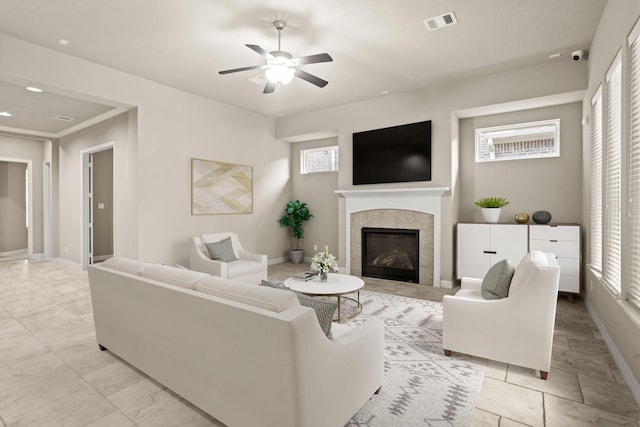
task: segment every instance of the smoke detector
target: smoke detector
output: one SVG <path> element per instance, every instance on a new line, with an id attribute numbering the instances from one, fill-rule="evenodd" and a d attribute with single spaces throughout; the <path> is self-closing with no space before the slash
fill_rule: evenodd
<path id="1" fill-rule="evenodd" d="M 425 25 L 429 31 L 433 31 L 449 26 L 459 23 L 458 22 L 454 12 L 449 12 L 438 16 L 434 17 L 424 20 Z"/>

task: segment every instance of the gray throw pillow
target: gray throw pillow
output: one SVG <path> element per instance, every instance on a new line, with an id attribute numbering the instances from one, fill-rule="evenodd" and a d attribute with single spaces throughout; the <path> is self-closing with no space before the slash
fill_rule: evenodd
<path id="1" fill-rule="evenodd" d="M 331 329 L 333 316 L 337 308 L 337 303 L 331 302 L 308 296 L 298 292 L 295 292 L 301 305 L 312 308 L 315 312 L 322 330 L 329 339 L 332 339 Z M 261 283 L 262 286 L 266 286 L 294 292 L 282 284 L 271 283 L 263 280 Z"/>
<path id="2" fill-rule="evenodd" d="M 218 242 L 204 243 L 208 250 L 210 258 L 213 260 L 224 262 L 230 262 L 238 259 L 235 255 L 230 237 Z"/>
<path id="3" fill-rule="evenodd" d="M 510 285 L 515 269 L 508 259 L 505 259 L 493 265 L 486 274 L 481 285 L 481 291 L 483 299 L 499 299 L 506 298 L 508 295 Z"/>

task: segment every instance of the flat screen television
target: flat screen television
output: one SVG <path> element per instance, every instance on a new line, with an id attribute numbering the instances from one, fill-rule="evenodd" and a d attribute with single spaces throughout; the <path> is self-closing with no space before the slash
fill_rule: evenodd
<path id="1" fill-rule="evenodd" d="M 431 120 L 415 123 L 361 132 L 353 133 L 353 185 L 423 181 L 431 181 Z"/>

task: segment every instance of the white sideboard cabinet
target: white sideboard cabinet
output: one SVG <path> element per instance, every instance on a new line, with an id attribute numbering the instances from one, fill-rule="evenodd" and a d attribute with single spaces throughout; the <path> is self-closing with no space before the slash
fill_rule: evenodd
<path id="1" fill-rule="evenodd" d="M 524 224 L 498 224 L 476 223 L 457 223 L 457 278 L 466 277 L 483 278 L 491 266 L 500 260 L 508 258 L 515 265 L 528 253 L 528 226 Z"/>
<path id="2" fill-rule="evenodd" d="M 529 225 L 529 244 L 530 250 L 539 250 L 555 254 L 561 269 L 559 287 L 559 292 L 580 293 L 580 266 L 581 262 L 580 225 Z"/>

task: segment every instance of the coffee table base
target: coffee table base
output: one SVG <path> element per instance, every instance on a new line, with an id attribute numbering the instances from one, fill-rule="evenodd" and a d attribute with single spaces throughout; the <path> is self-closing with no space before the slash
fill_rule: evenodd
<path id="1" fill-rule="evenodd" d="M 358 290 L 357 295 L 357 299 L 344 295 L 337 295 L 337 312 L 338 316 L 337 319 L 333 319 L 334 322 L 341 323 L 343 317 L 341 311 L 341 305 L 342 299 L 350 300 L 356 303 L 356 310 L 354 313 L 344 317 L 345 320 L 349 320 L 358 316 L 362 312 L 363 308 L 362 304 L 360 302 L 360 293 Z"/>

